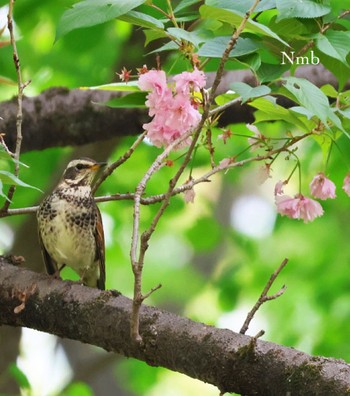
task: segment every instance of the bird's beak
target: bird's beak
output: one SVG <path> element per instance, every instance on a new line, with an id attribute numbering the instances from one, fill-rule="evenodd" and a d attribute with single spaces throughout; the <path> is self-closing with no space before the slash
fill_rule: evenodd
<path id="1" fill-rule="evenodd" d="M 93 171 L 100 169 L 102 167 L 106 166 L 107 164 L 107 162 L 101 162 L 97 163 L 92 166 L 91 165 L 91 170 L 95 170 Z"/>

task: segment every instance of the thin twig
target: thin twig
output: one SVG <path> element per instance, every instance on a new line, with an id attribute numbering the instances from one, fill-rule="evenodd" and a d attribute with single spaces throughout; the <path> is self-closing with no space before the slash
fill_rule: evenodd
<path id="1" fill-rule="evenodd" d="M 287 258 L 282 261 L 282 262 L 278 268 L 274 271 L 262 292 L 258 300 L 252 309 L 248 314 L 242 327 L 239 332 L 244 335 L 248 329 L 249 325 L 258 309 L 267 301 L 273 300 L 279 297 L 283 294 L 286 289 L 286 287 L 284 284 L 278 292 L 270 296 L 267 295 L 272 285 L 282 270 L 288 262 Z M 261 334 L 261 330 L 256 337 L 259 335 L 260 338 Z"/>
<path id="2" fill-rule="evenodd" d="M 129 149 L 116 161 L 107 167 L 96 181 L 92 189 L 92 194 L 94 194 L 98 188 L 102 183 L 108 177 L 120 166 L 129 159 L 134 152 L 137 147 L 144 139 L 146 135 L 146 132 L 143 132 L 135 141 Z"/>
<path id="3" fill-rule="evenodd" d="M 144 294 L 143 294 L 142 298 L 143 296 L 143 300 L 144 300 L 151 296 L 155 291 L 159 290 L 162 286 L 163 285 L 159 284 L 158 285 L 154 287 L 148 292 Z"/>
<path id="4" fill-rule="evenodd" d="M 238 97 L 220 106 L 216 107 L 208 112 L 210 117 L 225 110 L 230 107 L 242 101 L 242 97 Z"/>
<path id="5" fill-rule="evenodd" d="M 9 9 L 7 17 L 8 22 L 7 25 L 9 31 L 10 37 L 10 41 L 13 48 L 13 59 L 16 71 L 17 77 L 18 94 L 17 99 L 18 107 L 16 119 L 16 143 L 15 150 L 13 158 L 14 158 L 15 166 L 14 174 L 17 178 L 19 174 L 20 165 L 19 161 L 21 149 L 22 137 L 22 120 L 23 116 L 22 109 L 23 92 L 25 88 L 30 82 L 23 83 L 22 79 L 20 63 L 14 32 L 13 12 L 15 0 L 10 0 L 9 5 Z M 9 189 L 7 194 L 7 198 L 3 206 L 0 210 L 0 212 L 6 212 L 10 206 L 16 187 L 15 185 L 11 185 Z"/>
<path id="6" fill-rule="evenodd" d="M 240 161 L 234 161 L 232 158 L 232 162 L 225 165 L 218 165 L 197 179 L 190 179 L 185 183 L 173 189 L 171 196 L 179 194 L 192 189 L 195 185 L 206 182 L 210 182 L 210 178 L 217 173 L 237 167 L 241 167 L 251 162 L 259 161 L 263 161 L 270 159 L 271 155 L 287 151 L 295 144 L 313 134 L 311 132 L 293 138 L 283 146 L 274 150 L 270 151 L 264 156 L 259 155 L 255 157 L 251 157 Z M 119 193 L 110 195 L 95 197 L 96 203 L 125 200 L 135 200 L 135 193 Z M 3 217 L 35 213 L 39 206 L 32 206 L 32 207 L 9 209 L 5 212 L 0 212 L 0 218 Z M 149 205 L 161 202 L 165 199 L 167 193 L 163 193 L 147 197 L 140 197 L 139 200 L 140 205 Z"/>
<path id="7" fill-rule="evenodd" d="M 134 196 L 133 226 L 132 233 L 132 237 L 130 253 L 132 268 L 134 276 L 134 290 L 133 305 L 131 321 L 131 338 L 138 343 L 141 343 L 142 339 L 139 333 L 139 313 L 141 305 L 144 300 L 142 293 L 142 281 L 143 259 L 141 260 L 142 255 L 142 250 L 144 250 L 144 246 L 142 246 L 139 258 L 137 253 L 139 245 L 140 215 L 141 198 L 146 188 L 147 183 L 154 173 L 158 171 L 161 167 L 165 165 L 164 161 L 171 151 L 183 141 L 187 139 L 191 134 L 191 130 L 170 144 L 156 159 L 141 180 L 136 188 Z"/>
<path id="8" fill-rule="evenodd" d="M 5 140 L 4 139 L 5 134 L 4 133 L 0 133 L 0 144 L 4 149 L 7 154 L 12 158 L 14 158 L 14 153 L 10 151 L 6 144 Z M 2 118 L 3 117 L 0 117 L 0 121 Z"/>

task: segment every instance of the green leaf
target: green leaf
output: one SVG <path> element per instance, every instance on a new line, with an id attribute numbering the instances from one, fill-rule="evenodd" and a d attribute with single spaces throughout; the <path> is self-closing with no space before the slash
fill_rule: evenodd
<path id="1" fill-rule="evenodd" d="M 19 386 L 20 387 L 26 389 L 30 389 L 31 387 L 27 377 L 21 369 L 14 363 L 13 363 L 9 365 L 8 369 L 7 369 L 11 377 L 15 379 L 15 380 Z"/>
<path id="2" fill-rule="evenodd" d="M 311 120 L 314 115 L 311 111 L 302 106 L 294 106 L 289 109 L 291 111 L 297 112 L 295 113 L 301 114 L 307 117 L 308 120 Z"/>
<path id="3" fill-rule="evenodd" d="M 150 55 L 151 54 L 166 51 L 178 50 L 178 46 L 175 42 L 171 41 L 162 46 L 146 54 L 146 55 Z"/>
<path id="4" fill-rule="evenodd" d="M 326 164 L 329 158 L 329 150 L 331 149 L 333 141 L 331 137 L 330 136 L 326 134 L 322 134 L 318 135 L 317 134 L 313 134 L 312 136 L 314 140 L 318 143 L 321 148 L 322 152 L 323 159 L 323 163 Z"/>
<path id="5" fill-rule="evenodd" d="M 103 103 L 98 103 L 104 105 L 105 105 L 112 108 L 146 108 L 145 102 L 146 100 L 147 92 L 136 92 L 127 95 L 116 98 L 114 98 L 108 101 Z"/>
<path id="6" fill-rule="evenodd" d="M 238 60 L 240 63 L 248 67 L 255 73 L 261 66 L 261 57 L 259 53 L 253 53 L 245 56 L 240 57 Z"/>
<path id="7" fill-rule="evenodd" d="M 145 42 L 145 46 L 152 42 L 152 41 L 157 40 L 161 38 L 168 38 L 168 37 L 164 30 L 156 30 L 150 29 L 146 30 L 146 28 L 143 32 L 146 38 Z"/>
<path id="8" fill-rule="evenodd" d="M 317 55 L 319 57 L 322 64 L 324 66 L 331 72 L 332 72 L 337 80 L 339 85 L 338 89 L 339 89 L 340 92 L 342 90 L 349 79 L 350 73 L 350 67 L 345 65 L 343 62 L 338 61 L 338 60 L 327 55 L 319 51 L 318 50 Z"/>
<path id="9" fill-rule="evenodd" d="M 350 105 L 350 90 L 346 90 L 346 91 L 340 93 L 339 95 L 340 103 L 345 105 L 348 106 Z"/>
<path id="10" fill-rule="evenodd" d="M 292 125 L 296 126 L 303 130 L 309 131 L 309 126 L 307 125 L 289 110 L 275 103 L 275 98 L 266 96 L 268 97 L 254 99 L 249 105 L 259 110 L 259 113 L 255 112 L 255 117 L 257 122 L 264 121 L 271 121 L 282 120 L 287 122 Z"/>
<path id="11" fill-rule="evenodd" d="M 67 387 L 61 395 L 62 396 L 92 396 L 95 394 L 94 393 L 90 387 L 86 384 L 82 382 L 74 382 Z"/>
<path id="12" fill-rule="evenodd" d="M 121 16 L 127 13 L 138 6 L 144 3 L 147 0 L 86 0 L 77 3 L 64 13 L 58 23 L 55 40 L 56 42 L 59 38 L 76 29 L 85 27 L 89 27 L 100 24 Z"/>
<path id="13" fill-rule="evenodd" d="M 209 6 L 236 11 L 243 13 L 245 13 L 251 8 L 255 1 L 256 0 L 234 0 L 236 1 L 228 0 L 206 0 L 206 4 Z M 256 7 L 254 11 L 259 12 L 267 10 L 273 8 L 275 8 L 276 4 L 276 0 L 264 0 L 259 3 Z"/>
<path id="14" fill-rule="evenodd" d="M 87 87 L 80 87 L 80 89 L 85 90 L 89 89 L 94 90 L 99 90 L 118 91 L 127 92 L 140 91 L 140 89 L 137 81 L 128 81 L 130 82 L 113 83 L 109 84 L 105 84 L 97 86 Z"/>
<path id="15" fill-rule="evenodd" d="M 283 65 L 279 64 L 277 65 L 266 63 L 262 63 L 260 68 L 257 71 L 257 75 L 261 83 L 264 83 L 272 81 L 280 77 L 284 72 L 288 70 L 289 67 L 287 65 Z"/>
<path id="16" fill-rule="evenodd" d="M 0 160 L 4 160 L 8 162 L 15 163 L 16 163 L 23 166 L 23 167 L 28 168 L 28 167 L 29 166 L 22 162 L 17 160 L 10 155 L 1 144 L 0 147 Z"/>
<path id="17" fill-rule="evenodd" d="M 4 193 L 3 188 L 3 184 L 0 178 L 0 196 L 1 196 L 10 202 L 12 202 L 12 201 L 8 199 L 7 195 Z"/>
<path id="18" fill-rule="evenodd" d="M 350 8 L 350 0 L 340 0 L 342 1 L 336 0 L 330 0 L 330 5 L 332 9 L 333 14 L 336 16 L 337 16 L 343 11 Z"/>
<path id="19" fill-rule="evenodd" d="M 219 95 L 215 98 L 215 102 L 220 106 L 221 106 L 239 97 L 240 95 L 231 91 L 227 91 L 226 93 Z"/>
<path id="20" fill-rule="evenodd" d="M 144 30 L 143 32 L 145 36 L 146 40 L 145 41 L 145 46 L 146 46 L 151 42 L 160 38 L 168 38 L 168 37 L 164 30 L 156 30 L 151 29 L 147 30 Z"/>
<path id="21" fill-rule="evenodd" d="M 201 1 L 202 0 L 181 0 L 178 5 L 175 7 L 174 12 L 175 14 L 182 10 L 195 4 Z"/>
<path id="22" fill-rule="evenodd" d="M 285 82 L 284 86 L 296 99 L 299 104 L 307 109 L 321 120 L 326 127 L 328 127 L 327 119 L 330 119 L 340 130 L 344 131 L 339 118 L 335 114 L 331 108 L 327 97 L 320 89 L 306 79 L 291 77 L 283 78 Z"/>
<path id="23" fill-rule="evenodd" d="M 225 50 L 230 39 L 230 36 L 220 36 L 212 39 L 207 40 L 198 51 L 198 55 L 211 58 L 221 58 Z M 237 57 L 245 55 L 256 52 L 260 47 L 253 39 L 239 37 L 237 41 L 236 45 L 230 54 L 230 57 Z"/>
<path id="24" fill-rule="evenodd" d="M 177 39 L 187 41 L 193 44 L 197 47 L 206 40 L 206 38 L 201 36 L 198 32 L 194 31 L 187 31 L 183 29 L 179 28 L 168 28 L 167 31 L 169 35 Z"/>
<path id="25" fill-rule="evenodd" d="M 277 19 L 278 22 L 283 19 L 294 18 L 315 18 L 323 16 L 331 12 L 331 7 L 315 2 L 311 0 L 276 0 L 276 6 L 279 12 Z"/>
<path id="26" fill-rule="evenodd" d="M 337 111 L 346 118 L 350 119 L 350 108 L 344 110 L 340 110 L 338 109 Z"/>
<path id="27" fill-rule="evenodd" d="M 350 32 L 329 30 L 324 34 L 319 33 L 316 38 L 316 44 L 317 48 L 325 54 L 342 62 L 345 66 L 349 67 L 349 63 L 348 63 L 346 58 L 350 51 L 349 40 L 350 42 Z"/>
<path id="28" fill-rule="evenodd" d="M 203 18 L 213 19 L 225 22 L 237 28 L 241 23 L 245 15 L 237 11 L 216 8 L 210 6 L 204 5 L 200 7 L 200 13 Z M 266 26 L 249 19 L 245 25 L 246 29 L 254 33 L 259 34 L 266 36 L 271 37 L 279 41 L 283 44 L 289 47 L 289 45 L 270 29 Z"/>
<path id="29" fill-rule="evenodd" d="M 0 159 L 6 160 L 8 161 L 12 161 L 13 159 L 9 153 L 7 152 L 3 146 L 4 145 L 0 145 Z"/>
<path id="30" fill-rule="evenodd" d="M 1 180 L 3 184 L 11 185 L 15 185 L 23 187 L 37 189 L 35 190 L 41 191 L 41 190 L 22 181 L 17 177 L 13 174 L 7 171 L 0 170 L 0 180 Z"/>
<path id="31" fill-rule="evenodd" d="M 327 96 L 332 98 L 336 98 L 338 97 L 338 93 L 336 89 L 331 85 L 330 84 L 326 84 L 320 88 L 323 93 Z"/>
<path id="32" fill-rule="evenodd" d="M 271 92 L 270 88 L 264 85 L 261 85 L 256 87 L 252 87 L 249 85 L 245 83 L 241 82 L 231 83 L 230 88 L 232 89 L 239 94 L 242 98 L 242 103 L 243 103 L 252 98 L 254 98 L 267 95 Z"/>
<path id="33" fill-rule="evenodd" d="M 280 35 L 286 39 L 287 37 L 293 40 L 298 36 L 302 36 L 309 33 L 306 24 L 299 20 L 295 19 L 290 19 L 284 20 L 277 22 L 277 14 L 267 22 L 268 26 L 277 34 Z M 260 21 L 261 23 L 265 23 L 261 20 Z"/>
<path id="34" fill-rule="evenodd" d="M 164 29 L 164 24 L 159 20 L 147 14 L 135 11 L 131 11 L 119 17 L 118 18 L 118 19 L 140 27 L 154 29 Z"/>

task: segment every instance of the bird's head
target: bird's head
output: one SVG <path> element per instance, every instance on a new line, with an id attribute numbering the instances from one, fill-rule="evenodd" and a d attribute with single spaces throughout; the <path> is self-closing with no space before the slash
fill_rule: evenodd
<path id="1" fill-rule="evenodd" d="M 81 159 L 76 159 L 69 162 L 63 174 L 61 183 L 65 184 L 69 186 L 90 186 L 97 172 L 101 167 L 106 165 L 106 163 L 98 162 L 89 158 L 79 158 Z"/>

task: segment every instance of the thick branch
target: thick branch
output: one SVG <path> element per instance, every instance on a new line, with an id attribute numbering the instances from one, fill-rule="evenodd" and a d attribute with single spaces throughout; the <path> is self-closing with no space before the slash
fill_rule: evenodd
<path id="1" fill-rule="evenodd" d="M 146 111 L 138 109 L 114 109 L 97 104 L 107 101 L 121 94 L 109 91 L 86 90 L 59 88 L 51 88 L 36 97 L 23 97 L 23 133 L 22 152 L 69 145 L 80 145 L 122 136 L 139 134 L 142 130 L 142 124 L 147 121 Z M 16 121 L 17 105 L 16 98 L 0 104 L 0 113 L 3 120 L 0 119 L 0 132 L 5 134 L 5 142 L 11 151 L 15 147 L 16 131 Z"/>
<path id="2" fill-rule="evenodd" d="M 143 123 L 150 120 L 145 111 L 138 109 L 113 109 L 95 104 L 106 101 L 118 95 L 110 91 L 70 90 L 63 88 L 52 88 L 33 98 L 23 97 L 23 133 L 22 152 L 33 150 L 41 150 L 49 147 L 85 144 L 120 136 L 141 134 Z M 15 128 L 17 110 L 16 99 L 0 103 L 0 114 L 3 120 L 0 119 L 0 133 L 6 133 L 5 142 L 12 151 L 15 146 L 16 132 Z M 318 86 L 329 83 L 336 87 L 336 78 L 320 64 L 316 66 L 304 66 L 297 69 L 296 76 L 306 78 Z M 251 122 L 253 109 L 248 106 L 237 104 L 226 111 L 220 122 L 224 125 L 236 122 Z M 241 81 L 254 85 L 256 80 L 248 70 L 225 73 L 217 93 L 226 91 L 232 81 Z M 208 86 L 212 86 L 214 74 L 208 73 Z"/>
<path id="3" fill-rule="evenodd" d="M 51 279 L 47 276 L 18 268 L 0 256 L 0 323 L 15 326 L 25 326 L 98 346 L 110 351 L 137 358 L 155 366 L 162 366 L 215 385 L 222 391 L 233 392 L 248 395 L 321 395 L 347 395 L 350 388 L 350 366 L 343 361 L 310 356 L 294 349 L 259 340 L 227 330 L 201 324 L 152 307 L 145 306 L 141 307 L 140 328 L 143 338 L 142 347 L 130 340 L 130 315 L 132 307 L 132 301 L 121 295 L 114 298 L 110 292 L 104 292 L 75 284 Z"/>

